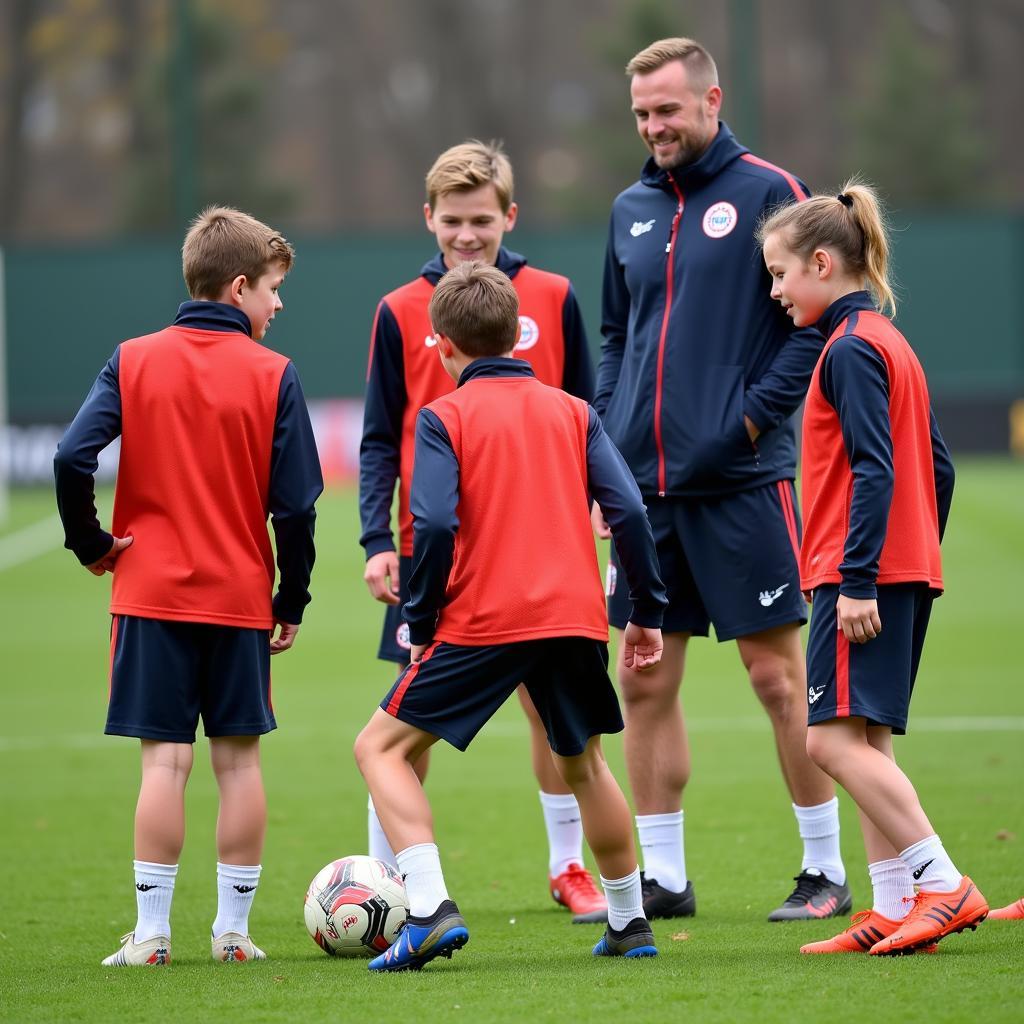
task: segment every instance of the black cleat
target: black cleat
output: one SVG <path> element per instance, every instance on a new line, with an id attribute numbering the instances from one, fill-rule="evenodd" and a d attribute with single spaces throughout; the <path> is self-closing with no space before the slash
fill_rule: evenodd
<path id="1" fill-rule="evenodd" d="M 772 911 L 768 916 L 769 922 L 822 919 L 847 915 L 852 910 L 852 897 L 847 884 L 840 885 L 831 881 L 817 868 L 804 869 L 794 880 L 797 885 L 781 906 Z"/>
<path id="2" fill-rule="evenodd" d="M 648 920 L 696 916 L 696 901 L 692 881 L 688 881 L 685 889 L 681 892 L 674 892 L 659 885 L 656 879 L 648 878 L 641 871 L 641 882 L 644 912 Z"/>
<path id="3" fill-rule="evenodd" d="M 653 933 L 647 921 L 643 918 L 635 918 L 620 931 L 613 930 L 610 925 L 606 927 L 605 934 L 593 948 L 593 956 L 622 956 L 627 958 L 650 957 L 658 954 Z"/>

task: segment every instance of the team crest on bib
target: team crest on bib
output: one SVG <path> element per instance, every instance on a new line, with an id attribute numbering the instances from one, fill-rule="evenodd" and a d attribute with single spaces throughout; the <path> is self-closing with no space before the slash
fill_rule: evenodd
<path id="1" fill-rule="evenodd" d="M 396 642 L 402 649 L 409 650 L 411 647 L 409 627 L 407 623 L 402 622 L 396 631 Z"/>
<path id="2" fill-rule="evenodd" d="M 520 315 L 519 320 L 521 328 L 521 334 L 520 339 L 515 348 L 515 351 L 525 351 L 535 346 L 539 339 L 539 328 L 537 322 L 531 317 L 524 315 Z"/>
<path id="3" fill-rule="evenodd" d="M 704 216 L 702 226 L 706 235 L 711 238 L 721 238 L 729 234 L 736 226 L 738 219 L 737 209 L 730 203 L 725 201 L 720 201 L 713 204 L 709 207 Z"/>

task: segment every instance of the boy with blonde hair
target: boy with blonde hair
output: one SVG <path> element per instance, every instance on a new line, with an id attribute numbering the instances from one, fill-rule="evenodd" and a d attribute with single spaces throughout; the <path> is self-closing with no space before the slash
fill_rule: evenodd
<path id="1" fill-rule="evenodd" d="M 413 537 L 409 501 L 416 417 L 421 407 L 453 390 L 453 384 L 437 360 L 427 308 L 439 280 L 449 270 L 467 260 L 479 260 L 507 274 L 519 298 L 522 333 L 515 351 L 531 364 L 539 380 L 588 401 L 593 396 L 593 372 L 580 311 L 569 279 L 527 265 L 525 258 L 502 247 L 504 233 L 514 228 L 519 210 L 513 199 L 513 171 L 507 156 L 497 145 L 471 140 L 442 152 L 427 174 L 424 213 L 427 229 L 436 236 L 439 251 L 414 280 L 385 296 L 378 305 L 371 338 L 360 468 L 361 543 L 367 556 L 364 578 L 372 596 L 387 606 L 378 657 L 406 666 L 409 660 L 408 626 L 402 615 L 411 563 Z M 576 923 L 605 920 L 605 901 L 583 864 L 579 808 L 551 760 L 543 728 L 524 688 L 519 695 L 530 725 L 533 769 L 540 784 L 540 796 L 549 842 L 549 889 L 556 902 L 571 909 Z M 393 863 L 393 857 L 371 804 L 368 817 L 370 854 Z M 398 551 L 391 532 L 391 512 L 396 480 L 398 484 Z M 425 777 L 427 757 L 418 766 L 421 778 Z"/>
<path id="2" fill-rule="evenodd" d="M 171 327 L 118 345 L 60 443 L 55 459 L 57 501 L 69 548 L 94 576 L 113 572 L 110 697 L 105 733 L 141 739 L 142 778 L 135 818 L 135 882 L 138 917 L 119 950 L 102 961 L 106 966 L 165 965 L 171 961 L 169 913 L 184 835 L 184 791 L 191 770 L 197 723 L 202 718 L 220 794 L 217 840 L 218 911 L 212 927 L 212 957 L 227 962 L 266 958 L 248 935 L 248 915 L 260 877 L 266 806 L 259 760 L 259 736 L 276 728 L 270 697 L 269 657 L 292 647 L 302 619 L 314 557 L 314 504 L 322 489 L 319 461 L 298 374 L 290 360 L 258 344 L 282 307 L 278 291 L 295 255 L 284 237 L 248 215 L 226 207 L 210 207 L 193 222 L 183 245 L 183 272 L 192 300 L 181 305 Z M 93 487 L 98 453 L 118 436 L 122 437 L 111 533 L 100 528 Z M 266 524 L 269 515 L 274 529 L 280 582 L 273 598 L 274 560 Z"/>
<path id="3" fill-rule="evenodd" d="M 430 806 L 413 766 L 440 737 L 462 751 L 520 683 L 528 688 L 561 776 L 578 801 L 585 832 L 600 869 L 608 907 L 608 926 L 593 955 L 643 957 L 658 953 L 644 912 L 629 808 L 601 753 L 600 734 L 621 731 L 623 722 L 607 671 L 608 624 L 589 516 L 589 495 L 601 501 L 620 549 L 634 604 L 623 638 L 626 662 L 642 672 L 661 659 L 661 616 L 665 601 L 651 530 L 635 483 L 589 404 L 540 382 L 527 362 L 513 357 L 521 332 L 518 295 L 506 276 L 495 268 L 473 260 L 456 266 L 440 281 L 428 307 L 440 362 L 458 388 L 419 411 L 416 424 L 416 465 L 411 500 L 414 523 L 414 554 L 406 610 L 412 659 L 356 741 L 355 754 L 408 890 L 411 916 L 393 946 L 369 964 L 371 971 L 417 970 L 437 956 L 450 956 L 469 940 L 467 924 L 448 895 L 433 834 Z"/>

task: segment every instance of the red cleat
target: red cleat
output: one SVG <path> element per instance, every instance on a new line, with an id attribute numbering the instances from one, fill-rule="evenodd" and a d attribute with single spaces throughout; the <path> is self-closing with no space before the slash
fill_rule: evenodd
<path id="1" fill-rule="evenodd" d="M 902 922 L 891 919 L 872 909 L 858 912 L 851 917 L 852 925 L 845 930 L 832 938 L 807 944 L 799 948 L 802 954 L 868 953 L 873 946 L 898 930 Z M 937 945 L 931 942 L 916 951 L 930 953 L 937 952 Z"/>
<path id="2" fill-rule="evenodd" d="M 994 919 L 1003 920 L 1024 920 L 1024 896 L 1015 902 L 1007 906 L 990 911 L 988 916 L 990 920 Z"/>
<path id="3" fill-rule="evenodd" d="M 896 931 L 873 946 L 869 952 L 873 955 L 899 955 L 908 953 L 955 933 L 968 929 L 974 930 L 988 915 L 988 904 L 971 879 L 965 875 L 957 889 L 952 893 L 933 892 L 921 890 L 913 897 L 913 907 Z"/>
<path id="4" fill-rule="evenodd" d="M 573 914 L 573 923 L 598 923 L 607 921 L 607 903 L 603 894 L 596 885 L 590 873 L 581 864 L 573 863 L 559 875 L 549 879 L 551 894 L 556 903 L 569 909 Z"/>

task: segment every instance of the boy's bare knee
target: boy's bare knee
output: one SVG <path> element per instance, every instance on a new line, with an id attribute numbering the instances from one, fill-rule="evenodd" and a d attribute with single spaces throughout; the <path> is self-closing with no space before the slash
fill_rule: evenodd
<path id="1" fill-rule="evenodd" d="M 809 757 L 816 765 L 828 774 L 832 774 L 829 767 L 834 763 L 836 751 L 836 745 L 825 729 L 811 726 L 807 729 L 806 750 Z"/>
<path id="2" fill-rule="evenodd" d="M 372 723 L 363 728 L 354 741 L 353 752 L 356 763 L 361 773 L 365 776 L 366 767 L 380 752 L 380 746 L 373 735 Z"/>

